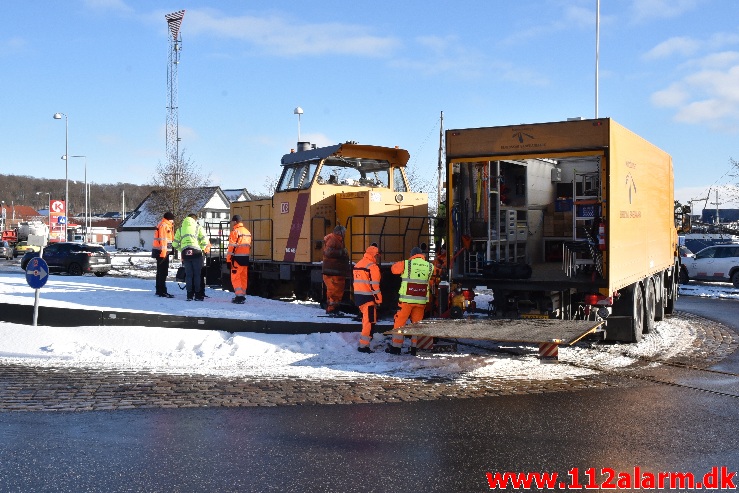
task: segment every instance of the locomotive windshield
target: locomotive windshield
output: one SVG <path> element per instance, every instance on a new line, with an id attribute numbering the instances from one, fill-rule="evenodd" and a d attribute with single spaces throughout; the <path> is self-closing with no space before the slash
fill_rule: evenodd
<path id="1" fill-rule="evenodd" d="M 315 183 L 321 185 L 337 185 L 379 188 L 389 188 L 391 164 L 387 161 L 333 156 L 324 160 L 319 167 L 317 162 L 309 163 L 298 163 L 290 165 L 285 165 L 277 190 L 278 191 L 301 189 L 308 189 L 315 177 Z"/>

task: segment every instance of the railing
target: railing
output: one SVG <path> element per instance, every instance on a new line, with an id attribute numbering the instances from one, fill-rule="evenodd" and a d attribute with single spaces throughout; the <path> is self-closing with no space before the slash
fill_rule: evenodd
<path id="1" fill-rule="evenodd" d="M 358 261 L 372 242 L 377 243 L 382 255 L 382 262 L 391 262 L 398 261 L 408 258 L 410 251 L 413 247 L 426 245 L 426 250 L 431 243 L 431 235 L 429 231 L 429 216 L 389 216 L 367 215 L 356 215 L 349 217 L 347 221 L 346 246 L 353 261 Z"/>

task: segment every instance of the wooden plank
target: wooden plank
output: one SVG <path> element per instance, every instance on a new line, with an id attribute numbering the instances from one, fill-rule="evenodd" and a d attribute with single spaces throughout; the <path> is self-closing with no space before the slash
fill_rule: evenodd
<path id="1" fill-rule="evenodd" d="M 430 319 L 406 326 L 402 329 L 402 333 L 407 336 L 414 335 L 445 338 L 488 340 L 502 342 L 530 343 L 535 344 L 550 342 L 571 345 L 578 341 L 587 335 L 596 331 L 604 322 L 600 321 L 567 320 L 549 319 L 501 319 L 476 318 L 472 319 Z M 386 331 L 387 336 L 394 331 Z"/>

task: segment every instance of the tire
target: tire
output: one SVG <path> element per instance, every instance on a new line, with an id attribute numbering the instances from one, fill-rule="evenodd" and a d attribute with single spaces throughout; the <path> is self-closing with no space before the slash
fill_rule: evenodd
<path id="1" fill-rule="evenodd" d="M 673 268 L 668 280 L 667 289 L 667 300 L 665 306 L 665 314 L 669 315 L 673 314 L 676 300 L 678 296 L 678 283 L 677 274 L 679 271 L 679 266 L 677 263 Z"/>
<path id="2" fill-rule="evenodd" d="M 651 333 L 654 329 L 656 306 L 656 289 L 654 281 L 652 278 L 646 280 L 645 287 L 645 300 L 643 333 Z"/>
<path id="3" fill-rule="evenodd" d="M 680 270 L 679 279 L 679 283 L 682 284 L 688 284 L 689 280 L 688 274 L 686 269 L 683 266 Z"/>
<path id="4" fill-rule="evenodd" d="M 636 283 L 633 288 L 632 303 L 631 307 L 633 322 L 632 342 L 637 343 L 641 341 L 644 328 L 644 298 L 641 283 Z"/>
<path id="5" fill-rule="evenodd" d="M 106 275 L 108 273 L 106 272 L 99 271 L 94 273 L 96 277 L 102 277 Z"/>
<path id="6" fill-rule="evenodd" d="M 83 275 L 83 271 L 81 266 L 77 263 L 71 263 L 68 268 L 68 273 L 71 275 L 75 276 L 79 276 Z"/>
<path id="7" fill-rule="evenodd" d="M 735 288 L 739 288 L 739 270 L 733 273 L 731 277 L 731 281 L 733 285 Z"/>

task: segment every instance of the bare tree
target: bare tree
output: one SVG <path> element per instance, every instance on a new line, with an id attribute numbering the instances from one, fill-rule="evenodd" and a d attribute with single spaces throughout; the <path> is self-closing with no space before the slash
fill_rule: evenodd
<path id="1" fill-rule="evenodd" d="M 731 201 L 739 202 L 739 182 L 733 188 L 733 190 L 729 190 L 729 193 Z M 735 171 L 735 173 L 731 175 L 734 178 L 739 178 L 739 161 L 732 159 L 734 158 L 728 158 Z"/>
<path id="2" fill-rule="evenodd" d="M 175 215 L 177 222 L 181 222 L 186 215 L 195 211 L 202 202 L 204 193 L 211 194 L 210 190 L 202 190 L 210 185 L 210 175 L 203 175 L 200 167 L 195 165 L 190 159 L 185 159 L 183 150 L 177 162 L 159 163 L 151 180 L 151 184 L 154 189 L 150 199 L 149 210 L 159 217 L 169 210 Z"/>

